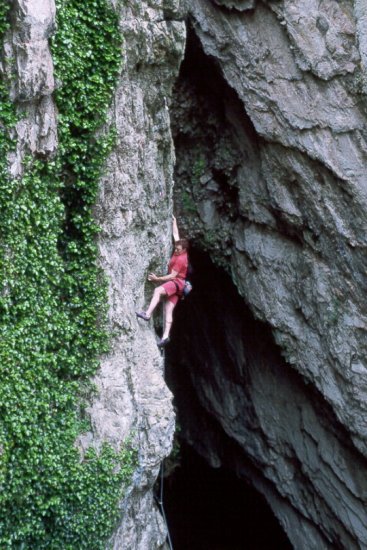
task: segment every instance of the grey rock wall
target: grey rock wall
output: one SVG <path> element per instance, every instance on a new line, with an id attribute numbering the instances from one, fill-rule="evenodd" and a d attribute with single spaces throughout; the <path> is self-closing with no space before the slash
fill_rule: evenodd
<path id="1" fill-rule="evenodd" d="M 184 49 L 185 28 L 179 0 L 115 1 L 124 38 L 123 67 L 109 117 L 118 134 L 116 149 L 108 160 L 95 213 L 102 228 L 99 241 L 100 262 L 109 280 L 109 323 L 114 336 L 110 355 L 104 357 L 96 382 L 100 392 L 90 407 L 93 430 L 78 441 L 81 447 L 108 441 L 118 448 L 128 436 L 139 449 L 139 464 L 127 496 L 121 504 L 122 521 L 111 541 L 113 548 L 146 550 L 165 547 L 165 528 L 153 501 L 152 489 L 162 459 L 170 452 L 174 423 L 171 395 L 163 380 L 163 361 L 157 350 L 153 327 L 138 323 L 134 314 L 150 297 L 147 272 L 164 270 L 170 249 L 174 153 L 170 127 L 171 111 L 177 148 L 177 201 L 187 229 L 217 263 L 224 266 L 254 315 L 268 324 L 286 362 L 286 376 L 279 380 L 279 361 L 247 361 L 247 386 L 235 386 L 221 371 L 221 362 L 214 356 L 212 371 L 195 387 L 200 409 L 214 418 L 224 443 L 234 450 L 225 459 L 215 446 L 215 432 L 210 424 L 201 423 L 208 459 L 217 465 L 224 460 L 265 494 L 297 548 L 343 547 L 360 548 L 366 547 L 365 488 L 367 362 L 366 355 L 366 140 L 366 10 L 364 1 L 271 1 L 194 0 L 185 8 L 206 56 L 206 86 L 185 75 L 178 83 L 173 104 L 172 91 Z M 57 115 L 52 97 L 55 86 L 48 40 L 54 30 L 55 8 L 53 0 L 18 0 L 13 3 L 13 25 L 6 39 L 4 69 L 12 76 L 11 95 L 24 115 L 17 127 L 18 148 L 8 162 L 13 176 L 21 174 L 21 161 L 27 153 L 50 155 L 57 149 Z M 233 363 L 241 365 L 241 340 L 234 336 L 237 325 L 231 324 Z M 223 400 L 218 388 L 224 389 L 228 400 Z M 316 390 L 307 393 L 307 384 Z"/>
<path id="2" fill-rule="evenodd" d="M 306 445 L 298 456 L 299 478 L 289 481 L 275 477 L 286 475 L 278 435 L 270 436 L 268 458 L 263 462 L 259 426 L 243 434 L 247 411 L 242 409 L 244 389 L 233 388 L 224 368 L 219 380 L 195 380 L 200 403 L 216 419 L 226 435 L 240 443 L 245 455 L 258 456 L 261 471 L 253 475 L 253 484 L 263 488 L 296 548 L 366 547 L 365 483 L 353 482 L 360 489 L 357 496 L 349 485 L 350 475 L 359 463 L 365 478 L 367 393 L 366 222 L 366 125 L 364 3 L 283 1 L 257 3 L 253 10 L 246 11 L 201 0 L 187 3 L 192 30 L 190 61 L 183 68 L 176 90 L 173 111 L 177 161 L 175 194 L 188 232 L 198 246 L 207 250 L 216 263 L 224 267 L 256 318 L 267 322 L 289 368 L 302 375 L 306 405 L 288 377 L 287 388 L 263 368 L 260 373 L 254 366 L 249 401 L 255 408 L 263 429 L 272 434 L 288 422 L 285 448 L 301 449 L 308 430 L 304 422 L 314 426 L 314 451 Z M 315 397 L 307 397 L 307 384 L 315 388 L 335 416 L 327 420 L 341 442 L 339 448 L 317 424 L 323 409 Z M 216 371 L 220 359 L 202 359 Z M 279 398 L 289 404 L 288 412 L 283 415 Z M 340 435 L 345 431 L 351 436 L 347 444 Z M 236 341 L 236 337 L 229 347 L 235 355 Z M 285 501 L 284 485 L 291 489 Z M 313 501 L 316 512 L 311 514 Z M 298 501 L 298 512 L 293 506 Z"/>
<path id="3" fill-rule="evenodd" d="M 53 0 L 15 0 L 11 12 L 12 22 L 11 29 L 6 38 L 4 46 L 3 67 L 10 78 L 11 86 L 10 92 L 12 100 L 16 102 L 21 116 L 16 128 L 17 148 L 16 152 L 9 158 L 11 174 L 16 177 L 22 173 L 21 161 L 26 154 L 51 155 L 57 149 L 57 131 L 56 110 L 52 95 L 55 88 L 52 59 L 48 42 L 54 31 L 55 25 L 55 5 Z"/>
<path id="4" fill-rule="evenodd" d="M 152 289 L 146 281 L 147 272 L 163 270 L 170 251 L 174 152 L 170 128 L 169 105 L 173 85 L 183 53 L 185 38 L 185 28 L 177 0 L 149 0 L 145 1 L 114 2 L 119 13 L 124 44 L 121 73 L 110 113 L 110 123 L 117 129 L 117 146 L 107 163 L 95 212 L 102 229 L 99 241 L 100 261 L 109 281 L 109 326 L 113 336 L 111 353 L 103 358 L 100 371 L 95 381 L 99 391 L 89 409 L 93 431 L 82 435 L 77 442 L 81 449 L 107 441 L 117 448 L 128 438 L 139 451 L 139 463 L 127 495 L 121 505 L 122 522 L 110 543 L 116 549 L 152 549 L 165 547 L 166 529 L 153 499 L 153 488 L 162 459 L 169 454 L 174 430 L 174 416 L 170 393 L 164 382 L 162 358 L 156 345 L 154 327 L 137 323 L 135 312 L 149 299 Z M 55 86 L 49 40 L 55 29 L 55 5 L 53 0 L 15 0 L 11 10 L 12 24 L 5 42 L 1 68 L 8 73 L 11 83 L 11 96 L 22 116 L 16 128 L 17 150 L 9 159 L 9 168 L 14 177 L 22 173 L 22 159 L 28 154 L 49 156 L 57 150 L 57 114 L 52 96 Z"/>
<path id="5" fill-rule="evenodd" d="M 191 255 L 195 266 L 194 291 L 178 313 L 174 330 L 173 348 L 169 354 L 168 382 L 174 393 L 179 413 L 180 434 L 215 468 L 222 466 L 235 472 L 238 477 L 246 480 L 264 495 L 286 532 L 294 548 L 301 549 L 346 548 L 364 548 L 367 542 L 366 506 L 367 502 L 366 459 L 355 449 L 348 433 L 337 420 L 331 408 L 320 393 L 300 376 L 282 359 L 279 348 L 275 344 L 268 326 L 255 320 L 227 277 L 207 260 L 201 259 L 202 253 Z"/>
<path id="6" fill-rule="evenodd" d="M 367 93 L 367 5 L 361 0 L 355 0 L 354 5 L 354 10 L 356 21 L 357 33 L 357 37 L 359 45 L 359 50 L 361 58 L 361 64 L 363 87 L 364 93 Z"/>
<path id="7" fill-rule="evenodd" d="M 362 77 L 353 11 L 349 3 L 322 2 L 323 12 L 305 6 L 303 2 L 259 4 L 251 14 L 224 11 L 199 0 L 190 6 L 194 28 L 207 55 L 213 58 L 238 100 L 224 99 L 220 123 L 209 117 L 211 99 L 200 97 L 200 115 L 196 104 L 185 105 L 193 90 L 178 92 L 176 132 L 178 143 L 198 138 L 202 145 L 181 154 L 187 158 L 177 168 L 183 187 L 192 176 L 191 166 L 202 153 L 204 165 L 199 179 L 200 215 L 194 225 L 201 221 L 204 235 L 213 237 L 213 247 L 217 240 L 237 286 L 257 316 L 271 323 L 277 341 L 294 367 L 313 382 L 332 405 L 341 422 L 351 431 L 356 445 L 366 453 L 365 396 L 367 378 L 366 345 L 365 259 L 366 237 L 366 187 L 365 96 L 357 85 Z M 341 42 L 339 55 L 327 49 L 325 36 L 316 28 L 317 19 L 329 11 L 333 14 L 333 36 Z M 227 214 L 214 203 L 216 177 L 213 168 L 226 176 L 228 189 L 235 189 L 237 194 L 233 200 L 226 200 Z M 204 126 L 211 131 L 215 149 L 210 153 L 205 150 Z M 324 53 L 314 41 L 314 34 L 325 46 Z M 303 25 L 294 23 L 295 13 Z M 193 112 L 196 118 L 190 123 Z"/>
<path id="8" fill-rule="evenodd" d="M 111 353 L 103 359 L 100 372 L 96 379 L 99 394 L 89 411 L 91 415 L 94 439 L 108 441 L 117 447 L 129 436 L 139 451 L 139 463 L 129 494 L 121 504 L 123 520 L 111 542 L 114 549 L 143 550 L 165 547 L 166 530 L 153 498 L 152 489 L 158 474 L 161 461 L 170 453 L 174 428 L 174 417 L 170 394 L 163 377 L 163 360 L 158 350 L 152 324 L 137 321 L 135 311 L 142 308 L 150 297 L 153 287 L 145 280 L 150 271 L 164 272 L 171 249 L 171 221 L 174 154 L 170 128 L 169 104 L 173 85 L 183 53 L 185 37 L 185 28 L 177 2 L 150 1 L 135 1 L 118 7 L 124 44 L 124 61 L 110 116 L 118 135 L 116 148 L 108 161 L 96 210 L 96 216 L 102 228 L 99 243 L 101 265 L 109 280 L 109 312 L 110 328 L 114 335 Z"/>

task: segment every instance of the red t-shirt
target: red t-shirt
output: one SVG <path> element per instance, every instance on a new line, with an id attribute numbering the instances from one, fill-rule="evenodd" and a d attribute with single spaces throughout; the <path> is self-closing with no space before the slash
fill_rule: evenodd
<path id="1" fill-rule="evenodd" d="M 188 266 L 188 255 L 186 251 L 185 251 L 178 255 L 174 254 L 171 258 L 168 268 L 168 272 L 170 273 L 173 271 L 177 272 L 177 278 L 183 280 L 186 278 Z"/>

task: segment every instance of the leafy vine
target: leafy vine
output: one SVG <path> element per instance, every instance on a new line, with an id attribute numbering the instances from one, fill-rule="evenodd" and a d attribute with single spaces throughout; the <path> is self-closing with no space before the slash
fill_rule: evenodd
<path id="1" fill-rule="evenodd" d="M 126 446 L 119 454 L 106 444 L 98 451 L 90 448 L 82 460 L 75 444 L 81 424 L 78 412 L 80 386 L 87 383 L 98 367 L 98 357 L 109 348 L 106 324 L 106 284 L 97 266 L 96 236 L 98 231 L 93 215 L 101 170 L 114 142 L 113 132 L 103 133 L 100 129 L 106 124 L 108 107 L 120 68 L 121 41 L 116 14 L 106 0 L 57 0 L 57 33 L 51 42 L 56 74 L 61 84 L 55 95 L 59 114 L 59 150 L 54 159 L 26 159 L 22 178 L 10 178 L 7 172 L 7 155 L 14 145 L 8 131 L 16 124 L 17 114 L 7 95 L 7 83 L 4 74 L 0 83 L 0 416 L 0 548 L 103 549 L 119 516 L 117 504 L 136 464 L 136 452 Z M 8 28 L 8 2 L 0 7 L 0 39 Z"/>

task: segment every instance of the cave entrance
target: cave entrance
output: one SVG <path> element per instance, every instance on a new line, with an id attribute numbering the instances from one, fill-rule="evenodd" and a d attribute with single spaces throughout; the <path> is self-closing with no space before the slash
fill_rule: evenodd
<path id="1" fill-rule="evenodd" d="M 176 85 L 171 110 L 172 129 L 176 154 L 174 202 L 181 229 L 196 243 L 197 248 L 190 250 L 190 261 L 194 269 L 192 279 L 194 289 L 187 299 L 176 308 L 170 343 L 165 352 L 166 380 L 173 394 L 180 428 L 180 464 L 166 480 L 164 503 L 174 550 L 225 550 L 250 549 L 285 550 L 292 547 L 264 497 L 255 488 L 273 497 L 272 504 L 281 497 L 262 473 L 261 455 L 249 457 L 248 448 L 265 446 L 249 388 L 254 368 L 260 370 L 263 364 L 281 365 L 280 354 L 274 343 L 269 327 L 256 321 L 225 271 L 214 266 L 207 251 L 229 267 L 229 254 L 232 244 L 232 221 L 237 214 L 240 201 L 237 178 L 241 167 L 241 177 L 250 181 L 260 168 L 257 135 L 236 92 L 227 85 L 215 61 L 204 53 L 193 29 L 189 25 L 186 53 Z M 235 434 L 227 428 L 232 423 Z M 242 167 L 240 161 L 243 157 L 246 161 Z"/>
<path id="2" fill-rule="evenodd" d="M 177 410 L 180 464 L 167 479 L 164 502 L 174 550 L 216 550 L 259 549 L 284 550 L 292 548 L 278 521 L 265 500 L 251 485 L 255 477 L 265 483 L 260 466 L 248 457 L 245 443 L 241 446 L 235 438 L 227 435 L 226 422 L 232 423 L 236 433 L 242 430 L 246 439 L 246 430 L 256 430 L 256 415 L 252 409 L 250 396 L 246 397 L 247 388 L 250 384 L 251 368 L 261 368 L 261 360 L 279 361 L 279 353 L 274 343 L 269 328 L 255 319 L 240 296 L 227 273 L 213 264 L 206 252 L 192 248 L 190 255 L 193 271 L 193 292 L 176 308 L 171 342 L 166 351 L 166 381 L 174 395 L 174 402 Z M 236 395 L 225 389 L 228 383 L 241 387 L 242 393 L 236 403 Z M 228 407 L 232 409 L 233 419 L 228 419 Z"/>
<path id="3" fill-rule="evenodd" d="M 248 484 L 240 480 L 230 471 L 223 468 L 213 468 L 190 447 L 183 442 L 180 449 L 180 464 L 166 480 L 164 490 L 165 509 L 173 547 L 174 550 L 285 550 L 292 548 L 280 526 L 263 497 Z"/>

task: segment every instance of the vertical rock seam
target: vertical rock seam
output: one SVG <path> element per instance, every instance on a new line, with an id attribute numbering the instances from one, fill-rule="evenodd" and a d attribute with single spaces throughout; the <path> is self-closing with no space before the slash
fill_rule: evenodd
<path id="1" fill-rule="evenodd" d="M 363 0 L 355 0 L 355 14 L 357 30 L 357 35 L 359 43 L 359 48 L 361 59 L 362 70 L 363 84 L 364 92 L 367 93 L 367 7 Z"/>

